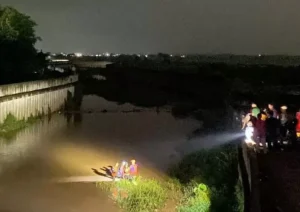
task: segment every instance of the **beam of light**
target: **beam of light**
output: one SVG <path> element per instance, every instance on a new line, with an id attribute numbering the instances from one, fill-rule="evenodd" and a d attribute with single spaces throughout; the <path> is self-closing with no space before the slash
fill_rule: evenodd
<path id="1" fill-rule="evenodd" d="M 224 132 L 220 133 L 210 134 L 208 135 L 195 137 L 190 140 L 183 145 L 178 148 L 176 150 L 182 154 L 189 154 L 198 151 L 202 149 L 208 149 L 212 148 L 228 143 L 241 139 L 245 136 L 244 132 Z"/>
<path id="2" fill-rule="evenodd" d="M 108 177 L 102 176 L 74 176 L 70 177 L 62 178 L 52 180 L 52 182 L 57 183 L 83 183 L 100 182 L 112 182 L 113 180 L 113 179 Z M 119 181 L 121 179 L 116 178 L 115 181 Z"/>

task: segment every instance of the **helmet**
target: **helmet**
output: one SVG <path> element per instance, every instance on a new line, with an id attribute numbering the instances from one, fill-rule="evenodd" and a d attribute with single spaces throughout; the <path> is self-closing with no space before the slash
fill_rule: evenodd
<path id="1" fill-rule="evenodd" d="M 252 103 L 251 106 L 252 108 L 256 108 L 258 106 L 254 103 Z"/>
<path id="2" fill-rule="evenodd" d="M 282 111 L 283 110 L 287 110 L 288 107 L 286 105 L 282 105 L 284 106 L 281 106 Z"/>
<path id="3" fill-rule="evenodd" d="M 258 108 L 253 108 L 251 112 L 253 116 L 257 117 L 260 112 L 260 109 Z"/>

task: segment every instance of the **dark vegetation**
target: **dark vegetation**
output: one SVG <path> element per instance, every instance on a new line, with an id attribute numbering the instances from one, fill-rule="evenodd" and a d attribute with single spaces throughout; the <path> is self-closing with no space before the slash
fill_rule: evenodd
<path id="1" fill-rule="evenodd" d="M 160 61 L 154 66 L 147 67 L 143 62 L 144 67 L 137 64 L 131 66 L 130 63 L 118 63 L 106 69 L 98 70 L 97 69 L 79 72 L 85 95 L 93 94 L 121 104 L 127 102 L 138 106 L 149 107 L 171 106 L 173 115 L 178 118 L 192 116 L 204 122 L 204 128 L 214 132 L 220 129 L 227 129 L 229 121 L 228 117 L 232 117 L 233 108 L 241 108 L 241 104 L 245 101 L 249 103 L 253 101 L 266 104 L 270 101 L 297 105 L 297 96 L 289 95 L 288 90 L 282 89 L 286 84 L 293 85 L 292 89 L 297 90 L 298 67 L 258 66 L 259 65 L 245 66 L 223 64 L 191 63 L 181 61 L 181 67 L 189 68 L 189 71 L 174 69 L 172 63 Z M 170 174 L 171 182 L 162 182 L 162 186 L 169 197 L 175 196 L 177 211 L 244 211 L 244 197 L 242 184 L 238 177 L 238 163 L 237 148 L 234 144 L 229 146 L 223 146 L 210 150 L 203 150 L 184 157 L 181 162 L 171 169 Z M 125 198 L 119 201 L 130 201 L 129 205 L 140 205 L 139 198 Z M 106 80 L 97 80 L 91 76 L 97 74 L 105 76 Z M 205 192 L 196 193 L 197 188 L 204 186 L 209 190 Z M 154 208 L 165 207 L 158 203 Z"/>
<path id="2" fill-rule="evenodd" d="M 41 114 L 37 116 L 32 116 L 26 119 L 19 120 L 14 116 L 12 114 L 8 114 L 3 123 L 0 124 L 0 137 L 1 137 L 9 141 L 9 140 L 13 139 L 16 134 L 21 130 L 35 123 L 42 118 L 43 115 Z"/>
<path id="3" fill-rule="evenodd" d="M 128 102 L 138 106 L 153 107 L 171 106 L 173 115 L 178 118 L 192 116 L 204 122 L 204 128 L 212 130 L 226 129 L 231 113 L 229 109 L 245 101 L 254 101 L 258 103 L 266 103 L 270 101 L 297 104 L 299 100 L 294 94 L 289 93 L 292 89 L 297 90 L 300 75 L 299 66 L 280 66 L 264 64 L 262 58 L 253 58 L 258 60 L 259 64 L 253 65 L 238 63 L 217 62 L 216 58 L 196 55 L 184 57 L 161 54 L 142 57 L 135 55 L 121 55 L 117 57 L 102 57 L 96 60 L 110 60 L 115 63 L 106 69 L 80 71 L 80 79 L 85 95 L 93 94 L 121 104 Z M 243 194 L 237 171 L 238 161 L 236 146 L 232 145 L 209 150 L 200 151 L 184 157 L 181 162 L 170 170 L 171 181 L 161 182 L 155 180 L 137 179 L 138 186 L 124 181 L 110 185 L 110 189 L 121 189 L 122 193 L 118 193 L 114 198 L 119 205 L 128 211 L 152 211 L 166 206 L 166 201 L 173 200 L 179 212 L 198 211 L 243 211 Z M 59 77 L 70 73 L 47 72 L 46 54 L 37 51 L 33 46 L 40 38 L 36 36 L 34 28 L 36 24 L 31 18 L 10 7 L 0 7 L 0 84 Z M 0 136 L 8 138 L 17 131 L 33 123 L 36 119 L 18 120 L 9 114 L 7 118 L 0 126 Z M 99 81 L 91 76 L 99 74 L 105 76 L 106 80 Z M 95 60 L 85 57 L 80 60 Z M 229 56 L 229 61 L 233 60 L 234 56 Z"/>
<path id="4" fill-rule="evenodd" d="M 0 84 L 5 84 L 36 80 L 54 77 L 46 68 L 47 63 L 46 58 L 47 54 L 37 51 L 34 46 L 40 39 L 35 32 L 36 23 L 28 16 L 11 7 L 2 7 L 0 4 Z"/>
<path id="5" fill-rule="evenodd" d="M 237 153 L 237 148 L 233 145 L 226 145 L 214 149 L 199 151 L 184 157 L 181 162 L 170 168 L 170 178 L 166 180 L 145 179 L 139 178 L 132 182 L 123 180 L 111 183 L 103 182 L 96 185 L 110 193 L 111 197 L 127 212 L 156 211 L 201 212 L 216 212 L 221 211 L 236 212 L 240 212 L 244 211 L 243 189 L 239 180 L 237 168 L 238 164 Z"/>

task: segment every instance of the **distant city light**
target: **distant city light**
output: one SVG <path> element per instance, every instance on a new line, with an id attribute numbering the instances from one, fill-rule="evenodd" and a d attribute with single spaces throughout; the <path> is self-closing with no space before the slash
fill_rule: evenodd
<path id="1" fill-rule="evenodd" d="M 170 56 L 171 57 L 173 57 L 172 53 Z"/>
<path id="2" fill-rule="evenodd" d="M 136 56 L 140 57 L 142 55 L 139 54 Z"/>
<path id="3" fill-rule="evenodd" d="M 66 59 L 53 59 L 50 61 L 55 62 L 68 62 L 70 60 Z"/>
<path id="4" fill-rule="evenodd" d="M 146 53 L 145 57 L 148 58 L 148 55 Z"/>
<path id="5" fill-rule="evenodd" d="M 183 58 L 187 57 L 185 55 L 181 55 L 182 59 Z"/>
<path id="6" fill-rule="evenodd" d="M 105 56 L 108 57 L 110 56 L 110 53 L 106 52 L 108 53 L 105 53 Z"/>
<path id="7" fill-rule="evenodd" d="M 261 54 L 257 55 L 260 57 L 261 57 Z"/>
<path id="8" fill-rule="evenodd" d="M 81 53 L 75 53 L 75 56 L 78 57 L 82 57 L 84 55 Z"/>

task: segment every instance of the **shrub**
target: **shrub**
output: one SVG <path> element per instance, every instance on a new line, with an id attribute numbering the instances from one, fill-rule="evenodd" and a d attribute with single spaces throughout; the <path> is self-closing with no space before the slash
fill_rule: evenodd
<path id="1" fill-rule="evenodd" d="M 242 183 L 239 179 L 235 187 L 235 194 L 237 202 L 237 206 L 236 211 L 239 212 L 244 212 L 244 193 Z"/>
<path id="2" fill-rule="evenodd" d="M 97 186 L 105 190 L 109 189 L 112 194 L 112 198 L 118 203 L 120 207 L 126 211 L 131 212 L 151 212 L 164 206 L 167 196 L 166 190 L 158 181 L 150 179 L 144 179 L 138 178 L 134 181 L 122 180 L 114 182 L 110 186 L 104 185 L 107 183 L 101 183 Z"/>
<path id="3" fill-rule="evenodd" d="M 185 188 L 184 197 L 181 202 L 181 204 L 177 209 L 178 212 L 208 212 L 210 209 L 211 202 L 210 201 L 210 193 L 207 186 L 203 184 L 199 184 L 195 186 L 192 184 Z"/>
<path id="4" fill-rule="evenodd" d="M 237 155 L 237 151 L 234 145 L 225 145 L 220 147 L 208 150 L 202 150 L 187 156 L 183 158 L 181 162 L 170 170 L 170 175 L 175 178 L 179 180 L 182 184 L 188 187 L 191 182 L 197 185 L 202 183 L 206 185 L 210 188 L 210 197 L 211 205 L 210 210 L 213 211 L 231 211 L 229 212 L 237 211 L 237 202 L 235 194 L 235 188 L 238 177 L 237 167 L 238 167 Z M 192 196 L 190 193 L 184 196 Z M 188 193 L 185 189 L 184 193 Z"/>

